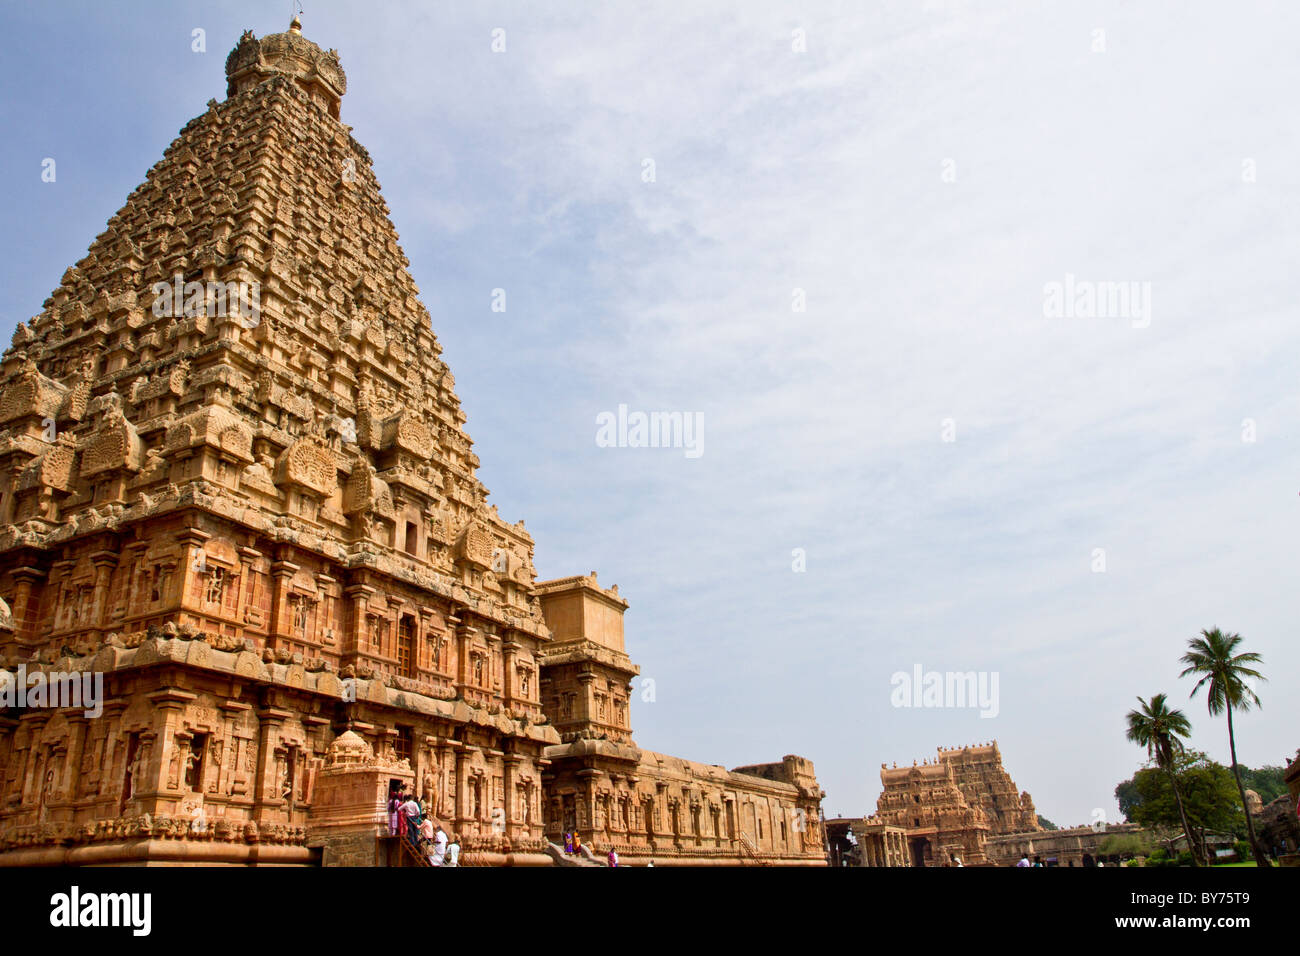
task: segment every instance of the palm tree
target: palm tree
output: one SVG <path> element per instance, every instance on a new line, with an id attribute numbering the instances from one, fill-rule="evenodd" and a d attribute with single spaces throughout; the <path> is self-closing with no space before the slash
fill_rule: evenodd
<path id="1" fill-rule="evenodd" d="M 1174 756 L 1183 750 L 1182 738 L 1188 736 L 1191 730 L 1188 718 L 1181 711 L 1167 709 L 1167 695 L 1160 693 L 1152 697 L 1150 703 L 1138 696 L 1141 709 L 1128 712 L 1126 739 L 1145 747 L 1149 757 L 1154 758 L 1156 765 L 1168 775 L 1178 809 L 1183 831 L 1195 865 L 1201 865 L 1200 845 L 1195 841 L 1189 825 L 1174 769 Z"/>
<path id="2" fill-rule="evenodd" d="M 1257 653 L 1235 653 L 1243 638 L 1237 634 L 1225 634 L 1216 628 L 1200 632 L 1202 636 L 1189 641 L 1189 651 L 1181 659 L 1187 666 L 1179 676 L 1197 675 L 1201 676 L 1189 696 L 1193 698 L 1203 685 L 1208 685 L 1207 701 L 1209 713 L 1215 717 L 1226 710 L 1229 736 L 1232 769 L 1240 795 L 1246 820 L 1249 840 L 1257 866 L 1266 868 L 1271 865 L 1256 836 L 1240 775 L 1235 746 L 1233 708 L 1246 712 L 1252 705 L 1261 706 L 1258 697 L 1246 682 L 1247 678 L 1263 681 L 1264 677 L 1249 665 L 1263 663 Z"/>

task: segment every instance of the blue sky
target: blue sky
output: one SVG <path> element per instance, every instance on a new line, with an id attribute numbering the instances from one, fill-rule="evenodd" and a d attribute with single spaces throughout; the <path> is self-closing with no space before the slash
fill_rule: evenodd
<path id="1" fill-rule="evenodd" d="M 921 1 L 883 4 L 308 4 L 303 34 L 339 52 L 350 83 L 341 116 L 368 150 L 456 381 L 492 500 L 506 520 L 526 519 L 543 578 L 596 570 L 628 598 L 627 648 L 656 687 L 653 703 L 634 698 L 633 725 L 641 746 L 731 767 L 799 752 L 815 761 L 831 815 L 873 810 L 881 763 L 932 757 L 936 747 L 997 739 L 1013 778 L 1057 824 L 1087 823 L 1144 756 L 1123 740 L 1123 717 L 1138 695 L 1188 696 L 1176 659 L 1202 627 L 1236 630 L 1265 658 L 1264 710 L 1239 719 L 1239 754 L 1246 764 L 1278 763 L 1297 749 L 1295 557 L 1300 521 L 1300 392 L 1296 380 L 1300 145 L 1290 92 L 1300 87 L 1300 10 L 1287 3 L 974 4 Z M 188 119 L 225 94 L 224 59 L 245 27 L 261 35 L 286 28 L 290 3 L 134 3 L 0 7 L 5 229 L 0 258 L 0 334 L 32 315 Z M 891 707 L 891 674 L 924 670 L 998 672 L 999 712 Z M 597 447 L 596 415 L 619 407 L 703 414 L 704 450 Z M 1150 319 L 1047 317 L 1043 287 L 1070 274 L 1083 281 L 1149 283 Z M 1227 761 L 1226 727 L 1191 700 L 1193 745 Z M 57 181 L 41 182 L 43 158 L 56 159 Z M 193 29 L 206 30 L 206 53 L 191 51 Z M 506 312 L 490 310 L 495 288 L 507 290 Z M 491 51 L 493 29 L 505 30 L 505 52 Z"/>

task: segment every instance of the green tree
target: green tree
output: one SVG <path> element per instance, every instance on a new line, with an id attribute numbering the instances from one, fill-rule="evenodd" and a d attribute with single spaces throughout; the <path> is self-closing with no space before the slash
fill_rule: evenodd
<path id="1" fill-rule="evenodd" d="M 1060 828 L 1051 821 L 1040 814 L 1037 817 L 1037 821 L 1040 827 L 1045 830 L 1056 830 Z"/>
<path id="2" fill-rule="evenodd" d="M 1205 840 L 1207 833 L 1230 833 L 1237 837 L 1245 834 L 1245 822 L 1239 806 L 1234 779 L 1230 771 L 1204 754 L 1193 751 L 1183 751 L 1174 757 L 1173 775 L 1177 782 L 1187 823 L 1195 841 L 1193 849 L 1206 859 Z M 1150 829 L 1177 827 L 1182 820 L 1168 774 L 1156 768 L 1146 768 L 1136 773 L 1132 783 L 1140 798 L 1133 810 L 1132 820 Z"/>
<path id="3" fill-rule="evenodd" d="M 1142 833 L 1129 833 L 1127 834 L 1111 834 L 1104 837 L 1099 846 L 1099 853 L 1104 856 L 1117 855 L 1124 859 L 1128 859 L 1139 856 L 1149 856 L 1152 850 L 1152 845 L 1148 836 Z"/>
<path id="4" fill-rule="evenodd" d="M 1266 766 L 1255 769 L 1244 767 L 1239 767 L 1242 783 L 1248 790 L 1253 789 L 1260 797 L 1263 804 L 1266 805 L 1288 791 L 1283 778 L 1284 768 L 1280 766 Z"/>
<path id="5" fill-rule="evenodd" d="M 1133 822 L 1133 810 L 1140 802 L 1140 796 L 1135 786 L 1133 779 L 1129 778 L 1116 786 L 1114 793 L 1121 813 L 1127 822 Z"/>
<path id="6" fill-rule="evenodd" d="M 1207 689 L 1208 712 L 1214 717 L 1226 711 L 1229 736 L 1232 769 L 1246 822 L 1247 834 L 1257 866 L 1263 868 L 1271 865 L 1256 836 L 1253 823 L 1246 808 L 1245 789 L 1242 784 L 1236 752 L 1233 710 L 1247 711 L 1252 706 L 1260 706 L 1259 698 L 1246 683 L 1246 679 L 1265 680 L 1251 665 L 1263 663 L 1257 653 L 1236 653 L 1243 639 L 1237 634 L 1225 634 L 1217 628 L 1202 631 L 1200 637 L 1189 640 L 1189 650 L 1181 659 L 1186 666 L 1179 676 L 1200 676 L 1189 697 L 1194 697 L 1204 685 Z"/>
<path id="7" fill-rule="evenodd" d="M 1161 693 L 1153 696 L 1149 702 L 1139 697 L 1140 709 L 1130 711 L 1127 716 L 1127 739 L 1147 749 L 1148 757 L 1154 760 L 1158 768 L 1168 775 L 1184 833 L 1195 857 L 1195 843 L 1186 816 L 1177 782 L 1173 772 L 1174 756 L 1183 750 L 1182 739 L 1190 734 L 1190 722 L 1181 711 L 1167 708 L 1167 695 Z"/>

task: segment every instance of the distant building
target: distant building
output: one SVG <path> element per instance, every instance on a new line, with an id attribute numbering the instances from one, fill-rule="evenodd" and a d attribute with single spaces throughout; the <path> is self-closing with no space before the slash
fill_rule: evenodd
<path id="1" fill-rule="evenodd" d="M 790 754 L 780 762 L 725 769 L 639 749 L 633 741 L 629 717 L 629 699 L 638 670 L 624 650 L 623 614 L 628 605 L 615 588 L 601 588 L 595 574 L 539 583 L 535 586 L 552 639 L 541 653 L 542 703 L 562 741 L 547 748 L 543 784 L 547 799 L 546 832 L 549 840 L 560 842 L 564 833 L 577 832 L 585 844 L 616 850 L 625 866 L 654 860 L 656 864 L 705 865 L 745 862 L 787 865 L 825 865 L 826 849 L 820 817 L 821 792 L 810 761 Z"/>
<path id="2" fill-rule="evenodd" d="M 937 759 L 903 768 L 881 766 L 881 778 L 884 789 L 878 800 L 876 813 L 852 827 L 865 865 L 906 866 L 945 866 L 959 859 L 965 867 L 986 863 L 984 845 L 992 835 L 1039 830 L 1035 809 L 1029 793 L 1020 793 L 1002 764 L 997 742 L 960 748 L 939 748 Z"/>

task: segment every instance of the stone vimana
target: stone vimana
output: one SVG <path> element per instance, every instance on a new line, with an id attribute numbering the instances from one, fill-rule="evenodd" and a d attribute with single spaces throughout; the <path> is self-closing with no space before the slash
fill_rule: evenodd
<path id="1" fill-rule="evenodd" d="M 825 864 L 821 796 L 811 762 L 796 756 L 732 771 L 640 750 L 633 741 L 628 706 L 637 670 L 623 647 L 624 599 L 591 574 L 538 583 L 530 534 L 488 505 L 461 406 L 364 149 L 339 119 L 347 81 L 337 55 L 306 39 L 296 18 L 288 31 L 260 38 L 246 31 L 226 61 L 227 96 L 190 121 L 33 318 L 19 326 L 0 366 L 0 683 L 5 708 L 0 723 L 0 864 L 418 864 L 389 833 L 386 800 L 394 780 L 407 784 L 462 847 L 462 864 L 592 864 L 591 854 L 558 851 L 568 832 L 601 858 L 611 848 L 628 864 Z M 42 674 L 49 699 L 18 697 Z"/>

